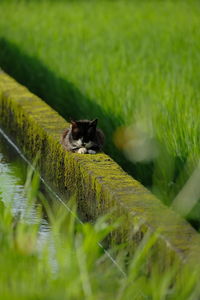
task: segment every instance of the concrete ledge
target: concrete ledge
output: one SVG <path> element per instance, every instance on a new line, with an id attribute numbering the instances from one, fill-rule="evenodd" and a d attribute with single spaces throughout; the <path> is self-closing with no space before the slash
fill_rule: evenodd
<path id="1" fill-rule="evenodd" d="M 176 257 L 180 261 L 192 264 L 199 264 L 200 242 L 200 235 L 184 220 L 171 210 L 165 206 L 145 188 L 138 182 L 128 175 L 108 156 L 104 154 L 90 155 L 75 154 L 66 152 L 60 143 L 60 136 L 64 129 L 68 127 L 67 122 L 56 112 L 40 99 L 7 75 L 1 71 L 0 76 L 0 125 L 6 130 L 28 157 L 30 159 L 34 159 L 37 153 L 40 152 L 39 166 L 44 177 L 50 182 L 63 194 L 67 192 L 72 193 L 76 192 L 79 212 L 83 220 L 88 220 L 96 218 L 99 215 L 112 209 L 112 216 L 113 220 L 121 216 L 125 216 L 120 229 L 113 233 L 111 239 L 118 242 L 127 242 L 131 252 L 135 248 L 145 232 L 149 230 L 153 232 L 159 229 L 158 240 L 158 246 L 161 250 L 159 256 L 161 261 L 166 264 L 171 263 Z"/>

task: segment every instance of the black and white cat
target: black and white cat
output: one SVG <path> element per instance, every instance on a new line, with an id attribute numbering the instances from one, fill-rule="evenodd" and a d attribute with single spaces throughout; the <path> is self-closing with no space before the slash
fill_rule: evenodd
<path id="1" fill-rule="evenodd" d="M 97 119 L 91 121 L 89 120 L 85 120 L 71 121 L 71 123 L 70 128 L 64 131 L 63 136 L 62 134 L 61 142 L 65 148 L 67 150 L 73 152 L 84 154 L 88 153 L 89 154 L 94 154 L 101 151 L 103 146 L 104 139 L 104 135 L 102 131 L 101 130 L 97 128 Z"/>

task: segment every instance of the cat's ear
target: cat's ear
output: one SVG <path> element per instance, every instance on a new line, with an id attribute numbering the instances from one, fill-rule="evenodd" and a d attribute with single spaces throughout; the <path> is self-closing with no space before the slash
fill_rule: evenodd
<path id="1" fill-rule="evenodd" d="M 76 121 L 71 119 L 70 122 L 72 126 L 72 128 L 77 128 L 78 126 L 77 122 Z"/>
<path id="2" fill-rule="evenodd" d="M 71 125 L 70 127 L 77 127 L 77 124 L 75 120 L 71 117 L 70 117 L 67 119 L 68 123 L 72 124 Z"/>
<path id="3" fill-rule="evenodd" d="M 98 119 L 93 119 L 95 120 L 92 120 L 90 124 L 92 125 L 90 126 L 96 127 L 97 125 Z"/>

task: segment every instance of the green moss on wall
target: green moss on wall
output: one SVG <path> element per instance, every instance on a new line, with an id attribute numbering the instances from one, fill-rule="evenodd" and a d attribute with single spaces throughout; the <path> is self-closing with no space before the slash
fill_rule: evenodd
<path id="1" fill-rule="evenodd" d="M 181 260 L 195 261 L 200 252 L 200 237 L 190 225 L 171 210 L 165 206 L 138 182 L 124 172 L 110 157 L 105 154 L 88 155 L 74 154 L 65 151 L 60 143 L 60 136 L 64 129 L 68 127 L 68 123 L 56 112 L 40 99 L 34 95 L 3 72 L 0 72 L 0 121 L 1 125 L 15 141 L 24 152 L 29 159 L 34 160 L 39 152 L 39 158 L 38 165 L 44 177 L 63 195 L 67 193 L 76 193 L 79 211 L 83 220 L 90 220 L 105 212 L 112 211 L 111 218 L 114 221 L 122 217 L 121 226 L 111 234 L 111 241 L 126 242 L 132 252 L 143 236 L 145 232 L 150 231 L 154 232 L 159 230 L 157 248 L 159 255 L 161 261 L 167 264 L 174 260 L 174 256 Z"/>

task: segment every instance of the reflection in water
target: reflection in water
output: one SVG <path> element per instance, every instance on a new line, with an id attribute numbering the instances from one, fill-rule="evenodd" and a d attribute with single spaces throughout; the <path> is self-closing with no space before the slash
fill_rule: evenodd
<path id="1" fill-rule="evenodd" d="M 24 186 L 26 179 L 27 171 L 28 167 L 26 163 L 20 156 L 12 147 L 0 133 L 0 201 L 3 201 L 6 206 L 10 206 L 12 212 L 14 216 L 23 218 L 23 220 L 29 224 L 36 224 L 40 223 L 38 242 L 39 247 L 46 241 L 49 235 L 50 229 L 49 225 L 47 220 L 38 216 L 37 209 L 37 204 L 30 204 L 26 195 Z"/>

